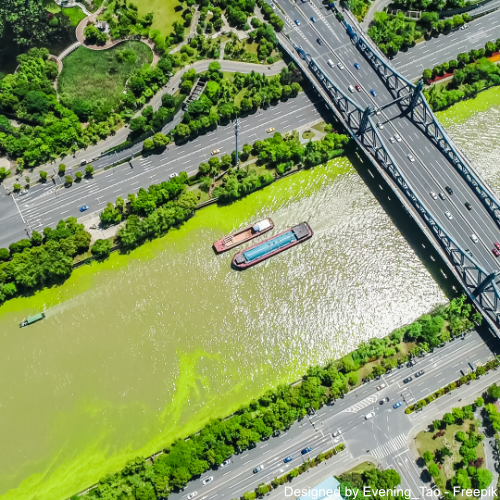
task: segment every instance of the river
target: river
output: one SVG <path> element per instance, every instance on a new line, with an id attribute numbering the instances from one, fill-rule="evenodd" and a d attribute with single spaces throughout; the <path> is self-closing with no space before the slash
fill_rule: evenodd
<path id="1" fill-rule="evenodd" d="M 113 254 L 106 262 L 78 269 L 64 285 L 9 302 L 0 308 L 0 493 L 2 500 L 61 500 L 95 482 L 102 474 L 119 469 L 128 458 L 152 453 L 177 437 L 188 435 L 213 416 L 223 416 L 270 386 L 295 380 L 309 364 L 322 362 L 347 352 L 361 341 L 390 332 L 446 300 L 444 294 L 346 158 L 287 178 L 230 206 L 205 208 L 179 229 L 126 255 Z M 316 234 L 311 240 L 243 273 L 230 270 L 231 253 L 215 257 L 210 244 L 222 234 L 270 215 L 278 231 L 307 219 Z M 496 189 L 500 187 L 499 166 L 492 160 L 498 153 L 494 138 L 500 126 L 498 106 L 448 127 Z M 17 325 L 25 315 L 46 309 L 47 319 L 21 331 Z"/>

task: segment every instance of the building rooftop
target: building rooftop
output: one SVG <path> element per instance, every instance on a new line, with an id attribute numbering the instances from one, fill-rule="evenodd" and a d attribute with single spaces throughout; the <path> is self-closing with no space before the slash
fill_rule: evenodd
<path id="1" fill-rule="evenodd" d="M 299 500 L 325 500 L 327 499 L 342 500 L 340 493 L 340 485 L 339 481 L 332 476 L 331 476 L 325 480 L 309 490 L 308 494 L 305 495 L 299 498 Z"/>

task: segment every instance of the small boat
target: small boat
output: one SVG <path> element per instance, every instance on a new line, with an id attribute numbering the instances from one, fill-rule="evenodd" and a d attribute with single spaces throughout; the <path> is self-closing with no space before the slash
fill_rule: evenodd
<path id="1" fill-rule="evenodd" d="M 256 244 L 238 253 L 233 257 L 232 264 L 235 269 L 241 270 L 252 266 L 268 258 L 305 241 L 312 237 L 313 232 L 308 223 L 304 222 L 263 241 Z"/>
<path id="2" fill-rule="evenodd" d="M 21 328 L 32 324 L 45 318 L 45 313 L 42 312 L 23 320 L 19 325 Z"/>
<path id="3" fill-rule="evenodd" d="M 256 237 L 269 231 L 274 228 L 274 223 L 269 217 L 263 220 L 246 227 L 219 240 L 213 243 L 213 247 L 216 253 L 222 253 L 246 242 Z"/>

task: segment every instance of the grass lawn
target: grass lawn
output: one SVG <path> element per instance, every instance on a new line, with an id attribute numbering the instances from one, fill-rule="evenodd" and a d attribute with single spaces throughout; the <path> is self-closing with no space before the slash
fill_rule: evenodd
<path id="1" fill-rule="evenodd" d="M 358 473 L 361 474 L 366 471 L 374 470 L 376 467 L 375 463 L 369 462 L 363 462 L 363 463 L 345 472 L 344 474 Z"/>
<path id="2" fill-rule="evenodd" d="M 97 51 L 91 50 L 85 47 L 80 47 L 73 52 L 63 60 L 63 69 L 58 80 L 58 90 L 60 94 L 65 93 L 72 99 L 78 97 L 93 102 L 100 100 L 110 102 L 113 106 L 117 105 L 127 79 L 134 69 L 139 68 L 145 64 L 149 64 L 152 60 L 152 51 L 146 44 L 136 41 L 127 41 L 107 50 Z M 116 50 L 133 49 L 136 53 L 136 63 L 120 63 L 116 57 Z"/>
<path id="3" fill-rule="evenodd" d="M 81 20 L 85 18 L 86 16 L 82 10 L 78 7 L 72 7 L 70 8 L 63 8 L 62 11 L 65 16 L 69 18 L 71 23 L 73 26 L 77 26 Z"/>
<path id="4" fill-rule="evenodd" d="M 461 461 L 462 458 L 459 453 L 461 443 L 456 440 L 454 436 L 460 430 L 467 432 L 474 421 L 467 420 L 461 425 L 448 425 L 445 431 L 445 435 L 434 439 L 431 437 L 436 433 L 422 431 L 416 436 L 415 440 L 418 451 L 421 457 L 426 451 L 430 451 L 434 455 L 437 450 L 446 446 L 452 453 L 452 457 L 447 457 L 441 467 L 440 477 L 436 480 L 443 485 L 456 474 L 452 464 Z M 480 443 L 476 449 L 478 458 L 485 458 L 483 443 Z M 462 498 L 460 495 L 455 498 Z"/>
<path id="5" fill-rule="evenodd" d="M 51 1 L 52 2 L 48 2 L 45 6 L 45 10 L 53 14 L 57 14 L 57 13 L 61 12 L 61 9 L 55 2 Z"/>
<path id="6" fill-rule="evenodd" d="M 302 137 L 304 139 L 310 139 L 314 138 L 316 134 L 310 130 L 306 130 L 308 131 L 303 132 Z"/>
<path id="7" fill-rule="evenodd" d="M 320 132 L 325 132 L 325 128 L 324 128 L 326 124 L 325 122 L 321 122 L 321 123 L 316 124 L 312 126 L 312 129 L 316 130 Z"/>
<path id="8" fill-rule="evenodd" d="M 140 17 L 144 17 L 144 15 L 150 12 L 154 13 L 153 22 L 151 28 L 160 31 L 161 35 L 165 37 L 172 32 L 172 24 L 176 21 L 184 23 L 184 21 L 181 14 L 185 8 L 178 0 L 143 0 L 134 3 L 138 6 L 138 13 Z"/>

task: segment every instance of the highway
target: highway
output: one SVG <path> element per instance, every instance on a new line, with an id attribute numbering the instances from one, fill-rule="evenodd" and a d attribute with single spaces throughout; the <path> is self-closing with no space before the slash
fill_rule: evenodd
<path id="1" fill-rule="evenodd" d="M 216 130 L 200 136 L 195 140 L 179 146 L 172 144 L 161 154 L 153 154 L 146 157 L 140 157 L 97 174 L 92 179 L 85 179 L 67 188 L 63 185 L 63 178 L 55 177 L 56 183 L 50 182 L 33 186 L 26 195 L 14 194 L 7 196 L 4 191 L 0 196 L 0 221 L 2 229 L 0 236 L 0 248 L 26 236 L 26 229 L 42 231 L 45 226 L 55 226 L 60 219 L 72 216 L 81 217 L 79 208 L 84 205 L 90 206 L 88 213 L 102 210 L 108 202 L 114 202 L 118 196 L 126 198 L 129 193 L 135 193 L 142 187 L 146 188 L 151 184 L 167 181 L 172 173 L 184 171 L 191 173 L 196 171 L 200 163 L 209 159 L 213 150 L 220 149 L 219 155 L 230 154 L 235 148 L 234 129 L 232 123 L 226 126 L 219 126 Z M 241 125 L 239 136 L 240 149 L 244 143 L 251 143 L 269 136 L 265 129 L 272 127 L 279 131 L 285 132 L 318 120 L 322 117 L 317 106 L 325 108 L 322 102 L 313 103 L 304 92 L 286 102 L 282 102 L 240 119 Z M 109 157 L 93 163 L 95 168 L 100 168 L 111 163 Z M 22 224 L 21 215 L 26 222 L 26 226 Z M 77 169 L 68 172 L 74 175 Z"/>
<path id="2" fill-rule="evenodd" d="M 439 64 L 456 58 L 459 53 L 468 52 L 472 49 L 483 49 L 487 41 L 495 41 L 500 35 L 500 9 L 470 22 L 467 29 L 453 31 L 446 35 L 442 34 L 425 42 L 418 43 L 413 47 L 398 53 L 391 59 L 391 63 L 403 76 L 412 81 L 420 78 L 424 69 L 430 69 Z"/>
<path id="3" fill-rule="evenodd" d="M 469 362 L 481 364 L 494 357 L 491 348 L 497 345 L 496 340 L 490 337 L 484 341 L 475 331 L 462 340 L 455 340 L 417 360 L 417 365 L 410 367 L 404 366 L 347 394 L 344 398 L 322 408 L 298 422 L 279 436 L 257 443 L 256 447 L 230 457 L 231 463 L 226 467 L 208 471 L 199 478 L 190 482 L 184 490 L 170 495 L 173 500 L 185 500 L 188 494 L 197 491 L 196 500 L 227 499 L 239 498 L 244 492 L 255 489 L 262 482 L 266 483 L 294 468 L 308 458 L 308 454 L 302 455 L 301 451 L 310 446 L 312 457 L 342 442 L 346 444 L 347 449 L 332 460 L 342 462 L 344 470 L 349 469 L 348 464 L 360 457 L 366 456 L 381 464 L 394 466 L 403 475 L 403 487 L 411 489 L 413 498 L 422 498 L 417 487 L 423 485 L 415 471 L 408 466 L 402 467 L 393 462 L 400 454 L 408 452 L 408 433 L 421 420 L 419 412 L 409 416 L 404 413 L 404 408 L 460 377 L 460 371 L 470 372 Z M 202 480 L 211 476 L 213 481 L 203 487 Z M 293 454 L 293 459 L 289 464 L 284 464 L 284 458 Z M 253 470 L 262 464 L 265 468 L 254 475 Z M 418 378 L 414 377 L 414 372 L 424 370 L 424 374 Z M 402 381 L 409 376 L 413 376 L 413 380 L 406 384 Z M 393 405 L 402 400 L 402 406 L 394 410 Z M 379 400 L 389 397 L 389 402 L 381 405 Z M 376 414 L 372 419 L 364 418 L 372 411 Z M 334 439 L 333 434 L 338 430 L 342 432 Z M 283 497 L 283 488 L 277 497 Z M 376 390 L 382 384 L 386 384 L 382 389 Z M 413 459 L 411 467 L 416 468 Z"/>
<path id="4" fill-rule="evenodd" d="M 472 255 L 487 273 L 500 270 L 499 262 L 492 252 L 495 242 L 500 242 L 500 229 L 476 194 L 469 187 L 456 169 L 428 137 L 408 118 L 402 115 L 398 105 L 394 104 L 372 117 L 387 148 L 414 192 L 432 214 L 434 218 L 464 251 Z M 359 51 L 335 16 L 317 0 L 310 3 L 282 1 L 276 10 L 285 20 L 284 31 L 291 41 L 311 55 L 322 70 L 343 92 L 364 109 L 370 104 L 376 109 L 393 101 L 393 96 L 370 64 Z M 361 86 L 360 93 L 354 89 L 355 84 Z M 466 208 L 466 203 L 470 203 L 471 211 Z M 448 186 L 453 194 L 446 192 Z M 332 60 L 333 68 L 327 63 Z M 394 139 L 397 133 L 400 140 Z M 472 241 L 477 236 L 477 243 Z"/>

